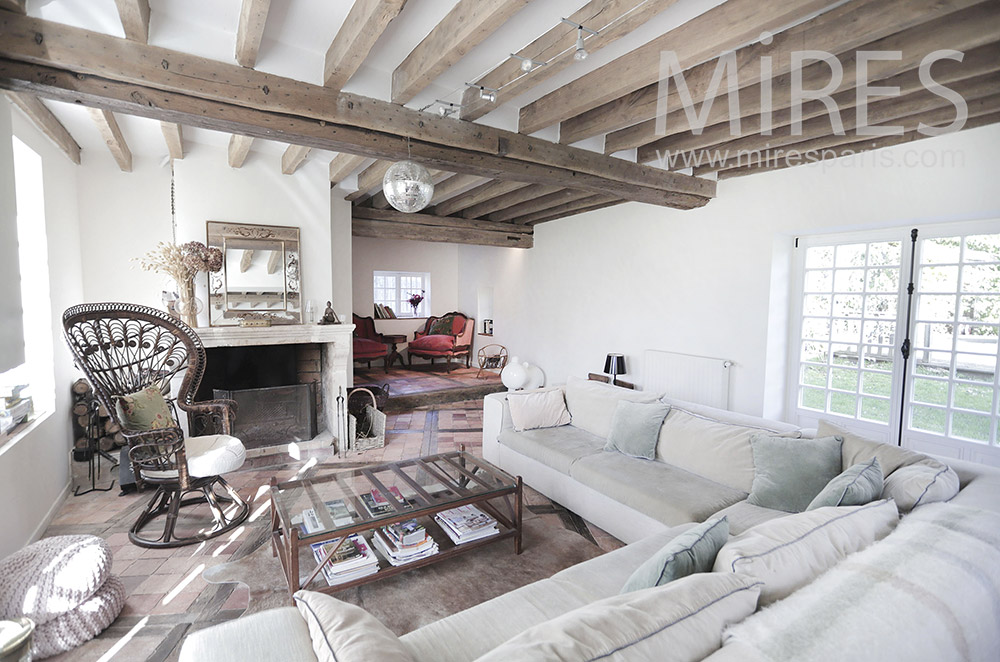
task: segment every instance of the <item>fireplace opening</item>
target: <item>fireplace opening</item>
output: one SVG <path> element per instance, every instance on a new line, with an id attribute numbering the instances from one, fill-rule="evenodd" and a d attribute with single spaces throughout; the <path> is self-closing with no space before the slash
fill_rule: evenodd
<path id="1" fill-rule="evenodd" d="M 205 375 L 196 396 L 198 400 L 225 398 L 235 400 L 238 406 L 233 432 L 248 449 L 313 439 L 317 434 L 318 372 L 304 371 L 303 357 L 319 349 L 306 345 L 271 345 L 273 346 L 223 347 L 207 348 L 207 363 Z"/>

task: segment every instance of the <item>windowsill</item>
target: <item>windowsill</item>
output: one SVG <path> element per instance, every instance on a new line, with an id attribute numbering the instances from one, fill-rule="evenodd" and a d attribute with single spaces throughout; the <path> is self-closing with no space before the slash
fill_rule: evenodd
<path id="1" fill-rule="evenodd" d="M 0 454 L 3 454 L 7 449 L 12 448 L 15 444 L 33 431 L 44 421 L 54 413 L 52 410 L 45 410 L 34 414 L 30 420 L 21 423 L 16 426 L 9 432 L 0 436 Z"/>

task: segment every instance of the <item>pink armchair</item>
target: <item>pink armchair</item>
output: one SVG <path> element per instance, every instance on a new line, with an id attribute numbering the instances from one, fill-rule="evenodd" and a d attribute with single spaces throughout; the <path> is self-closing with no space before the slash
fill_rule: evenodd
<path id="1" fill-rule="evenodd" d="M 414 332 L 414 340 L 407 345 L 409 366 L 414 356 L 428 359 L 433 363 L 436 358 L 445 358 L 449 363 L 449 372 L 451 368 L 451 358 L 465 356 L 467 368 L 471 364 L 471 351 L 476 320 L 458 312 L 450 312 L 440 317 L 433 316 L 428 318 L 423 329 Z"/>

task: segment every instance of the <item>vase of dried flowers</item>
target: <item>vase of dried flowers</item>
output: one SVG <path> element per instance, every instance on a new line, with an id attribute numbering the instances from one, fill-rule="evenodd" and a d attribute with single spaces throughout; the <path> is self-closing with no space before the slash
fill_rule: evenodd
<path id="1" fill-rule="evenodd" d="M 179 297 L 177 307 L 183 321 L 191 327 L 197 327 L 197 316 L 201 303 L 195 295 L 194 278 L 200 272 L 217 272 L 222 268 L 223 258 L 220 248 L 206 247 L 204 243 L 191 241 L 179 246 L 173 243 L 161 242 L 139 260 L 143 270 L 163 273 L 173 278 L 177 284 Z"/>

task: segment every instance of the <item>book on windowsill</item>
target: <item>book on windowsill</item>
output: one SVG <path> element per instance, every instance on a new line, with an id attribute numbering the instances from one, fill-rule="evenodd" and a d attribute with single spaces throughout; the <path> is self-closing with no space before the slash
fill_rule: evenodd
<path id="1" fill-rule="evenodd" d="M 355 534 L 348 537 L 337 549 L 328 563 L 323 566 L 322 572 L 328 584 L 332 586 L 373 574 L 379 570 L 379 564 L 378 559 L 361 534 Z M 321 563 L 331 548 L 336 548 L 340 542 L 340 538 L 335 540 L 311 544 L 316 562 Z"/>
<path id="2" fill-rule="evenodd" d="M 467 505 L 443 511 L 435 515 L 435 519 L 455 544 L 460 544 L 499 534 L 499 530 L 495 519 L 472 505 Z"/>

